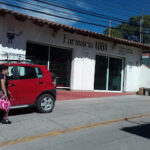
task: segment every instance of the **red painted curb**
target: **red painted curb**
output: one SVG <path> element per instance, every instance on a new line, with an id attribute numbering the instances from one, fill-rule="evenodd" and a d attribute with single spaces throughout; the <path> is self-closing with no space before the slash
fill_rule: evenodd
<path id="1" fill-rule="evenodd" d="M 106 92 L 90 92 L 84 91 L 86 92 L 82 91 L 83 92 L 77 91 L 57 91 L 57 100 L 73 100 L 77 99 L 90 98 L 106 97 L 113 96 L 117 96 L 132 95 L 136 95 L 136 93 L 122 93 Z"/>

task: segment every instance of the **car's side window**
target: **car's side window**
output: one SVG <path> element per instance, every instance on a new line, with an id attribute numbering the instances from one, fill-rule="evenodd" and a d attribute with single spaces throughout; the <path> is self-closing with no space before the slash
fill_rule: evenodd
<path id="1" fill-rule="evenodd" d="M 37 78 L 43 78 L 43 75 L 41 70 L 37 67 L 35 69 L 37 76 Z"/>
<path id="2" fill-rule="evenodd" d="M 9 80 L 15 80 L 19 79 L 17 67 L 15 66 L 9 66 L 8 69 L 8 76 L 7 76 Z"/>
<path id="3" fill-rule="evenodd" d="M 23 66 L 19 66 L 18 69 L 19 75 L 19 79 L 32 79 L 37 78 L 37 76 L 36 71 L 34 67 Z"/>
<path id="4" fill-rule="evenodd" d="M 24 77 L 25 75 L 25 67 L 18 67 L 19 75 L 19 77 Z"/>
<path id="5" fill-rule="evenodd" d="M 9 80 L 16 80 L 27 79 L 42 78 L 43 78 L 43 76 L 42 72 L 38 67 L 22 66 L 9 66 L 8 71 L 9 72 L 8 77 Z"/>
<path id="6" fill-rule="evenodd" d="M 13 68 L 14 70 L 13 66 L 9 66 L 8 71 L 8 76 L 11 77 L 13 76 Z"/>

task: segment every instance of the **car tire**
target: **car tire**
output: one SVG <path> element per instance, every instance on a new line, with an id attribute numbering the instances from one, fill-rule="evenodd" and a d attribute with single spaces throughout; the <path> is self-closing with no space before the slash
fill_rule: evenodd
<path id="1" fill-rule="evenodd" d="M 40 96 L 37 101 L 37 108 L 38 112 L 43 113 L 48 113 L 52 112 L 55 105 L 55 101 L 54 97 L 50 94 L 44 94 Z"/>

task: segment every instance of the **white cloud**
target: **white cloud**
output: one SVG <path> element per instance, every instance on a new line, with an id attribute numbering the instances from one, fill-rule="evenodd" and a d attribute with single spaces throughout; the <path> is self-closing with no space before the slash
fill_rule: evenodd
<path id="1" fill-rule="evenodd" d="M 67 10 L 66 10 L 59 8 L 60 9 L 56 8 L 50 7 L 47 5 L 43 5 L 41 6 L 46 7 L 50 8 L 50 9 L 42 8 L 34 6 L 31 7 L 31 5 L 24 3 L 20 3 L 16 1 L 16 3 L 14 0 L 16 6 L 17 5 L 22 7 L 29 8 L 40 11 L 47 13 L 52 14 L 59 16 L 63 16 L 68 18 L 79 19 L 77 15 L 75 15 L 77 14 L 71 11 Z M 33 16 L 45 19 L 52 21 L 54 21 L 60 23 L 69 25 L 73 25 L 77 23 L 75 21 L 71 21 L 64 19 L 63 19 L 56 17 L 40 13 L 37 13 L 35 12 L 22 9 L 10 7 L 11 6 L 1 5 L 1 7 L 6 8 L 22 13 Z M 0 1 L 8 2 L 14 4 L 14 3 L 10 0 L 2 0 Z M 65 14 L 61 12 L 58 12 L 60 11 L 60 10 L 70 14 Z M 31 3 L 33 2 L 30 0 L 26 0 L 26 2 Z M 52 8 L 58 10 L 58 11 L 50 10 Z M 34 4 L 36 4 L 40 5 L 40 4 L 35 2 Z"/>
<path id="2" fill-rule="evenodd" d="M 88 3 L 80 0 L 76 0 L 75 3 L 75 5 L 83 9 L 89 10 L 91 7 Z"/>
<path id="3" fill-rule="evenodd" d="M 65 10 L 66 13 L 70 13 L 69 14 L 65 14 L 61 12 L 58 11 L 62 9 L 60 9 L 57 11 L 49 10 L 45 9 L 41 10 L 47 13 L 53 14 L 61 17 L 71 18 L 79 20 L 77 19 L 79 19 L 77 15 L 75 13 L 68 10 Z M 75 21 L 71 21 L 64 19 L 63 19 L 56 17 L 45 15 L 40 15 L 39 18 L 40 16 L 44 17 L 49 20 L 61 23 L 63 24 L 72 25 L 76 23 Z"/>

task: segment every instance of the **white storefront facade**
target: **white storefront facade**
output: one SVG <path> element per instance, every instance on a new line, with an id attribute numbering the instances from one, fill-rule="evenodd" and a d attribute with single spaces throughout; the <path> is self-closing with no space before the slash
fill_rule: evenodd
<path id="1" fill-rule="evenodd" d="M 100 38 L 96 38 L 86 35 L 82 35 L 79 29 L 78 32 L 74 31 L 78 29 L 67 30 L 64 30 L 64 27 L 56 28 L 45 23 L 45 25 L 39 23 L 40 21 L 29 19 L 21 20 L 19 15 L 16 20 L 15 18 L 14 14 L 9 14 L 5 15 L 0 15 L 0 61 L 2 62 L 7 59 L 14 60 L 20 59 L 21 60 L 25 59 L 41 64 L 47 65 L 50 70 L 55 73 L 60 77 L 59 87 L 68 88 L 72 90 L 107 91 L 130 92 L 134 92 L 138 90 L 140 86 L 140 68 L 142 52 L 143 48 L 147 47 L 137 45 L 133 42 L 129 42 L 125 40 L 121 40 L 121 42 L 113 42 L 109 40 L 109 37 Z"/>

